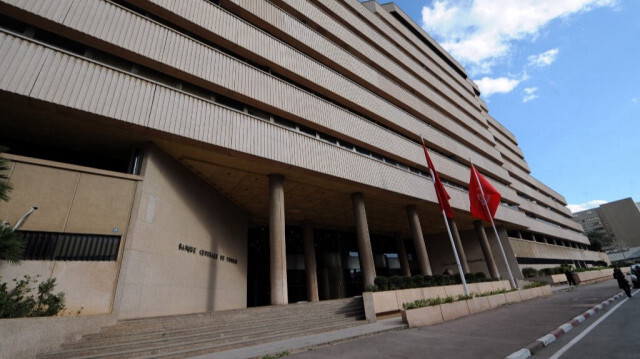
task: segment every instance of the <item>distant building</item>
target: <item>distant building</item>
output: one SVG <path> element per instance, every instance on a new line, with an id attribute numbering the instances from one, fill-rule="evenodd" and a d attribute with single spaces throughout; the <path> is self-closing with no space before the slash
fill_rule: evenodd
<path id="1" fill-rule="evenodd" d="M 582 225 L 586 233 L 593 232 L 602 234 L 604 239 L 610 239 L 612 248 L 623 248 L 640 246 L 640 206 L 630 198 L 624 199 L 604 204 L 598 208 L 574 213 L 572 219 Z"/>

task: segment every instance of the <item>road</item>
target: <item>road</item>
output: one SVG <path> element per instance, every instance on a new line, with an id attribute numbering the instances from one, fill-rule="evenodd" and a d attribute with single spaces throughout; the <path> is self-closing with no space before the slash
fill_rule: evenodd
<path id="1" fill-rule="evenodd" d="M 316 349 L 287 356 L 295 359 L 310 358 L 451 358 L 461 359 L 468 358 L 480 359 L 484 358 L 501 359 L 520 349 L 598 304 L 620 292 L 615 280 L 611 279 L 599 283 L 579 286 L 572 290 L 520 303 L 509 305 L 444 323 L 425 327 L 390 332 L 349 342 Z M 561 358 L 568 358 L 575 353 L 575 358 L 629 358 L 640 357 L 640 348 L 633 339 L 640 340 L 640 313 L 639 308 L 640 296 L 624 303 L 574 347 Z M 536 354 L 535 358 L 548 358 L 592 324 L 612 310 L 622 300 L 618 300 Z M 608 348 L 596 352 L 593 347 L 604 347 Z M 579 352 L 581 347 L 585 347 L 584 352 Z"/>
<path id="2" fill-rule="evenodd" d="M 567 359 L 602 358 L 614 359 L 621 358 L 640 358 L 640 295 L 637 295 L 640 291 L 631 292 L 636 296 L 630 299 L 624 299 L 612 305 L 590 321 L 585 322 L 560 338 L 549 346 L 535 354 L 535 358 L 552 359 L 560 358 Z"/>

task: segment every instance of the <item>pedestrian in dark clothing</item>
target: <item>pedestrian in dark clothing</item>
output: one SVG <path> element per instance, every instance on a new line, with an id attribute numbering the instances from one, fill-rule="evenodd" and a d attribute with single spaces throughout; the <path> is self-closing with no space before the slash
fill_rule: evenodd
<path id="1" fill-rule="evenodd" d="M 630 299 L 631 297 L 630 285 L 629 283 L 625 277 L 624 273 L 619 268 L 615 267 L 614 270 L 613 276 L 618 282 L 619 288 L 624 290 L 626 294 Z"/>
<path id="2" fill-rule="evenodd" d="M 573 276 L 572 270 L 568 269 L 565 271 L 565 275 L 567 279 L 569 285 L 577 285 L 577 284 Z"/>

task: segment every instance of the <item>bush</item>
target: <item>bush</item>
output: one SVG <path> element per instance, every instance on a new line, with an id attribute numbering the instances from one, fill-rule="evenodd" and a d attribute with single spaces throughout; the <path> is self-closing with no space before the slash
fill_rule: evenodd
<path id="1" fill-rule="evenodd" d="M 394 275 L 394 276 L 389 277 L 389 289 L 392 290 L 402 289 L 402 281 L 403 283 L 402 277 L 398 275 Z"/>
<path id="2" fill-rule="evenodd" d="M 553 275 L 555 271 L 554 270 L 553 268 L 544 268 L 539 271 L 541 274 L 546 276 Z"/>
<path id="3" fill-rule="evenodd" d="M 412 278 L 415 287 L 424 287 L 425 285 L 425 280 L 424 276 L 420 275 L 414 275 Z"/>
<path id="4" fill-rule="evenodd" d="M 487 278 L 484 272 L 478 272 L 474 274 L 476 282 L 483 282 L 487 281 Z"/>
<path id="5" fill-rule="evenodd" d="M 58 314 L 65 308 L 64 301 L 64 293 L 52 294 L 55 284 L 55 278 L 48 279 L 38 285 L 38 294 L 36 298 L 29 294 L 34 290 L 29 285 L 38 283 L 36 279 L 26 275 L 21 280 L 13 279 L 16 284 L 14 289 L 8 291 L 8 284 L 4 282 L 0 284 L 0 318 L 12 318 L 53 316 Z"/>
<path id="6" fill-rule="evenodd" d="M 476 281 L 476 274 L 474 273 L 465 273 L 465 279 L 467 283 L 475 283 Z"/>
<path id="7" fill-rule="evenodd" d="M 414 288 L 415 286 L 412 277 L 406 276 L 402 276 L 400 280 L 400 289 L 405 289 Z"/>
<path id="8" fill-rule="evenodd" d="M 389 282 L 387 278 L 383 276 L 377 276 L 374 280 L 374 282 L 378 289 L 382 291 L 385 291 L 389 289 Z"/>
<path id="9" fill-rule="evenodd" d="M 370 285 L 366 287 L 365 292 L 377 292 L 381 290 L 375 285 Z"/>
<path id="10" fill-rule="evenodd" d="M 538 271 L 534 268 L 526 267 L 528 268 L 523 268 L 522 271 L 523 276 L 526 278 L 534 277 L 538 275 Z"/>
<path id="11" fill-rule="evenodd" d="M 434 286 L 434 281 L 432 276 L 428 275 L 424 275 L 424 286 L 427 287 Z"/>
<path id="12" fill-rule="evenodd" d="M 435 274 L 436 275 L 432 275 L 432 285 L 435 286 L 439 286 L 444 285 L 444 277 L 443 275 Z"/>
<path id="13" fill-rule="evenodd" d="M 527 284 L 523 286 L 523 289 L 527 289 L 539 287 L 547 285 L 547 283 L 543 282 L 535 282 L 533 283 Z"/>

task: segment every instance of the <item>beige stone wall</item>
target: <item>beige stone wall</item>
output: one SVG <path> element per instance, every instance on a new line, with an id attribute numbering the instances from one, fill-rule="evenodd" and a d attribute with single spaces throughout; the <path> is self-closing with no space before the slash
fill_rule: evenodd
<path id="1" fill-rule="evenodd" d="M 190 313 L 246 307 L 247 243 L 247 215 L 174 160 L 155 147 L 150 147 L 143 166 L 144 179 L 141 190 L 139 208 L 132 218 L 135 227 L 127 240 L 114 313 L 121 318 L 131 318 Z M 200 255 L 201 250 L 217 253 L 216 259 Z M 178 249 L 181 244 L 195 248 L 195 253 Z M 226 257 L 234 258 L 238 263 L 227 262 Z"/>
<path id="2" fill-rule="evenodd" d="M 9 181 L 13 187 L 10 201 L 0 203 L 0 220 L 7 220 L 12 226 L 31 206 L 37 206 L 38 210 L 30 216 L 20 230 L 70 233 L 102 234 L 103 235 L 126 234 L 133 198 L 139 177 L 17 156 L 4 155 L 12 161 Z M 98 314 L 111 312 L 112 304 L 120 257 L 117 261 L 104 262 L 86 261 L 68 261 L 28 260 L 17 266 L 0 262 L 0 274 L 4 281 L 10 282 L 14 278 L 21 278 L 25 275 L 40 276 L 39 280 L 56 277 L 57 285 L 54 292 L 65 292 L 67 314 Z"/>

